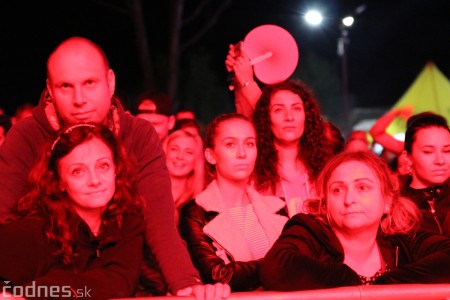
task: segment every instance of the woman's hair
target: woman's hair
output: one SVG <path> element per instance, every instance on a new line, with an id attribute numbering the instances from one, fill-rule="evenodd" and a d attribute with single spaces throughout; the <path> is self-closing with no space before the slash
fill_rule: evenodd
<path id="1" fill-rule="evenodd" d="M 46 146 L 41 153 L 37 163 L 30 172 L 30 188 L 27 194 L 19 200 L 16 213 L 16 218 L 37 214 L 46 217 L 45 233 L 50 242 L 55 245 L 55 255 L 60 255 L 63 262 L 68 264 L 72 261 L 73 248 L 77 239 L 80 220 L 66 191 L 61 190 L 60 185 L 59 163 L 61 159 L 68 155 L 76 147 L 95 138 L 100 140 L 111 150 L 115 166 L 115 192 L 102 215 L 102 225 L 115 222 L 121 227 L 123 214 L 128 212 L 133 213 L 140 213 L 142 206 L 142 201 L 135 188 L 131 165 L 124 150 L 110 130 L 105 125 L 94 123 L 82 123 L 73 125 L 68 125 L 60 130 L 56 135 Z"/>
<path id="2" fill-rule="evenodd" d="M 298 157 L 305 165 L 311 179 L 314 180 L 323 166 L 327 157 L 327 146 L 325 140 L 325 126 L 321 116 L 319 105 L 313 93 L 305 84 L 298 80 L 291 80 L 273 85 L 269 85 L 264 88 L 261 96 L 256 105 L 253 117 L 253 121 L 258 135 L 257 139 L 258 155 L 255 168 L 255 184 L 258 191 L 271 189 L 275 193 L 277 183 L 281 180 L 278 171 L 278 155 L 275 145 L 275 137 L 271 129 L 270 108 L 271 97 L 277 92 L 281 90 L 287 90 L 298 95 L 301 99 L 303 103 L 305 112 L 305 118 L 304 131 L 299 141 L 299 148 Z"/>
<path id="3" fill-rule="evenodd" d="M 193 199 L 196 195 L 203 191 L 205 186 L 204 179 L 204 164 L 203 146 L 201 138 L 199 136 L 195 136 L 188 132 L 182 129 L 174 131 L 169 135 L 164 144 L 166 154 L 171 141 L 179 137 L 186 137 L 191 138 L 194 142 L 196 149 L 194 155 L 195 159 L 194 166 L 192 172 L 188 176 L 186 183 L 186 189 L 179 199 L 174 199 L 176 208 L 178 209 L 189 200 Z"/>
<path id="4" fill-rule="evenodd" d="M 415 141 L 415 138 L 418 131 L 425 128 L 436 127 L 445 129 L 450 130 L 447 123 L 446 119 L 442 116 L 431 112 L 424 112 L 417 114 L 410 117 L 407 122 L 407 128 L 405 134 L 404 146 L 404 150 L 410 155 L 412 151 L 412 146 Z"/>
<path id="5" fill-rule="evenodd" d="M 324 150 L 328 151 L 330 157 L 335 155 L 343 151 L 344 149 L 345 143 L 345 139 L 341 131 L 333 122 L 329 121 L 324 121 L 325 128 L 326 144 L 327 146 Z"/>
<path id="6" fill-rule="evenodd" d="M 219 115 L 212 120 L 207 127 L 204 142 L 204 148 L 215 149 L 215 140 L 219 126 L 223 123 L 230 120 L 243 120 L 249 122 L 253 126 L 252 122 L 248 118 L 241 114 L 235 113 L 226 113 Z M 206 183 L 209 184 L 216 176 L 216 171 L 215 166 L 206 161 L 205 166 Z"/>
<path id="7" fill-rule="evenodd" d="M 400 197 L 399 192 L 399 184 L 397 178 L 391 172 L 385 161 L 370 151 L 358 151 L 356 152 L 343 152 L 330 159 L 319 175 L 316 184 L 319 199 L 310 199 L 305 203 L 308 213 L 314 215 L 321 221 L 330 225 L 329 213 L 327 203 L 327 194 L 330 179 L 336 168 L 346 162 L 353 161 L 357 161 L 365 164 L 374 172 L 380 183 L 381 193 L 385 199 L 391 199 L 389 212 L 382 216 L 380 226 L 384 234 L 413 233 L 419 228 L 420 220 L 420 213 L 417 207 L 413 202 L 406 198 Z"/>

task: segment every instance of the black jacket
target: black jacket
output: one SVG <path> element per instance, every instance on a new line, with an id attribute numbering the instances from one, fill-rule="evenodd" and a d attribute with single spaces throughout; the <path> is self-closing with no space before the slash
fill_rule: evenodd
<path id="1" fill-rule="evenodd" d="M 120 229 L 115 222 L 103 227 L 97 238 L 93 235 L 84 221 L 80 221 L 79 232 L 72 265 L 64 265 L 57 256 L 53 254 L 55 248 L 48 240 L 43 230 L 45 222 L 43 217 L 37 216 L 31 216 L 0 226 L 0 240 L 2 244 L 0 248 L 0 285 L 5 291 L 12 292 L 12 286 L 22 286 L 24 289 L 33 285 L 59 288 L 58 298 L 69 298 L 104 299 L 128 297 L 132 296 L 136 287 L 141 262 L 144 233 L 144 225 L 142 216 L 127 213 L 123 218 L 123 224 Z M 38 299 L 47 299 L 43 291 L 40 297 L 31 297 Z"/>
<path id="2" fill-rule="evenodd" d="M 401 195 L 410 199 L 416 203 L 422 214 L 423 220 L 423 229 L 448 236 L 450 236 L 450 177 L 443 185 L 421 189 L 415 189 L 410 186 L 412 179 L 408 174 L 407 176 L 400 176 L 399 179 L 402 184 Z"/>
<path id="3" fill-rule="evenodd" d="M 215 242 L 202 231 L 203 227 L 219 214 L 216 212 L 206 212 L 192 200 L 183 206 L 180 218 L 180 235 L 187 241 L 190 254 L 195 267 L 199 270 L 201 277 L 203 283 L 214 283 L 219 282 L 228 283 L 233 291 L 246 291 L 255 289 L 260 286 L 259 277 L 259 261 L 234 261 L 232 257 L 227 253 L 226 254 L 231 263 L 227 264 L 216 254 L 216 250 L 212 243 Z M 195 242 L 195 247 L 191 246 Z"/>
<path id="4" fill-rule="evenodd" d="M 357 285 L 361 284 L 358 274 L 344 263 L 344 251 L 337 237 L 331 229 L 310 215 L 298 214 L 288 221 L 280 237 L 267 254 L 261 264 L 260 272 L 262 284 L 265 289 L 287 291 L 328 288 Z M 377 278 L 376 284 L 421 283 L 450 283 L 450 239 L 430 232 L 420 231 L 413 237 L 402 235 L 395 235 L 387 236 L 380 233 L 377 238 L 381 253 L 388 266 L 389 271 Z"/>
<path id="5" fill-rule="evenodd" d="M 213 181 L 202 193 L 182 207 L 180 214 L 179 230 L 181 235 L 186 242 L 194 265 L 198 270 L 204 283 L 213 283 L 220 282 L 229 284 L 232 291 L 249 291 L 260 287 L 259 274 L 260 261 L 253 258 L 241 229 L 233 221 L 226 211 L 223 200 L 218 193 L 217 186 Z M 271 196 L 263 196 L 248 186 L 247 193 L 252 202 L 253 208 L 266 234 L 270 244 L 274 243 L 279 236 L 287 219 L 284 209 L 285 203 L 278 198 Z"/>

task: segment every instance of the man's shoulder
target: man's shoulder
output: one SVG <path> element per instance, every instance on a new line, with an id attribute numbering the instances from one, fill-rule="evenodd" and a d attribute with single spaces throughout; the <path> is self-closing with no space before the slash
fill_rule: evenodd
<path id="1" fill-rule="evenodd" d="M 148 159 L 152 159 L 156 156 L 161 156 L 162 152 L 163 152 L 161 143 L 157 134 L 150 122 L 125 113 L 121 117 L 119 138 L 127 151 L 134 156 L 140 161 L 142 159 L 146 160 Z"/>
<path id="2" fill-rule="evenodd" d="M 10 233 L 11 237 L 15 236 L 19 237 L 36 235 L 43 233 L 43 228 L 45 220 L 42 216 L 38 215 L 29 216 L 13 221 L 0 225 L 0 232 L 3 238 L 9 235 Z"/>
<path id="3" fill-rule="evenodd" d="M 30 116 L 13 125 L 7 135 L 4 144 L 7 145 L 12 143 L 12 146 L 17 147 L 17 143 L 26 143 L 32 145 L 42 144 L 47 140 L 51 133 L 48 129 L 43 126 L 32 116 Z"/>
<path id="4" fill-rule="evenodd" d="M 133 135 L 141 134 L 145 132 L 152 135 L 157 135 L 152 125 L 149 121 L 142 119 L 136 117 L 128 113 L 125 113 L 121 115 L 121 131 L 120 129 L 121 134 L 126 136 Z"/>

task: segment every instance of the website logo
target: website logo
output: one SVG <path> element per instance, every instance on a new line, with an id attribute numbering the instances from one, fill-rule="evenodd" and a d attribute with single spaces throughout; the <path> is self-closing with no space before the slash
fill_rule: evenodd
<path id="1" fill-rule="evenodd" d="M 86 285 L 84 288 L 75 289 L 69 286 L 47 285 L 36 285 L 36 281 L 32 281 L 31 285 L 23 286 L 13 286 L 9 285 L 10 281 L 2 281 L 7 285 L 4 285 L 2 289 L 3 297 L 21 297 L 32 298 L 36 297 L 65 298 L 73 297 L 80 298 L 90 298 L 91 289 L 88 289 Z"/>

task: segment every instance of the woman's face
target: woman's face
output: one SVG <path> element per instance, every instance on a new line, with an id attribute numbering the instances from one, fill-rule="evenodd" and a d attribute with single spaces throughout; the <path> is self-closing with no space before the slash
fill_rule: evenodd
<path id="1" fill-rule="evenodd" d="M 277 142 L 281 144 L 289 144 L 293 143 L 297 144 L 303 134 L 305 125 L 305 113 L 303 101 L 298 95 L 288 90 L 281 90 L 274 93 L 271 98 L 270 105 L 270 111 L 271 129 Z"/>
<path id="2" fill-rule="evenodd" d="M 205 152 L 205 156 L 208 162 L 215 165 L 217 178 L 218 180 L 223 179 L 234 181 L 243 181 L 247 182 L 253 171 L 257 155 L 256 140 L 256 134 L 253 125 L 248 121 L 240 119 L 232 119 L 223 122 L 218 126 L 216 135 L 214 139 L 214 149 L 208 148 Z"/>
<path id="3" fill-rule="evenodd" d="M 97 138 L 93 138 L 77 146 L 68 154 L 59 161 L 60 188 L 66 191 L 73 202 L 76 210 L 80 213 L 85 212 L 97 212 L 101 214 L 107 206 L 114 194 L 115 190 L 115 167 L 113 155 L 110 149 L 104 142 Z"/>
<path id="4" fill-rule="evenodd" d="M 388 211 L 388 202 L 383 195 L 379 179 L 371 169 L 364 163 L 357 161 L 349 161 L 343 163 L 334 170 L 327 184 L 326 196 L 329 216 L 336 231 L 346 234 L 351 234 L 360 233 L 369 230 L 377 231 L 382 215 Z"/>
<path id="5" fill-rule="evenodd" d="M 436 127 L 429 127 L 418 130 L 415 135 L 412 147 L 411 154 L 407 155 L 411 163 L 413 179 L 411 183 L 412 187 L 417 189 L 424 188 L 444 183 L 450 177 L 450 134 L 447 128 Z"/>
<path id="6" fill-rule="evenodd" d="M 172 177 L 184 177 L 189 175 L 193 171 L 195 163 L 196 148 L 196 144 L 193 137 L 183 136 L 179 136 L 172 139 L 168 142 L 166 154 L 166 164 L 169 172 Z"/>

